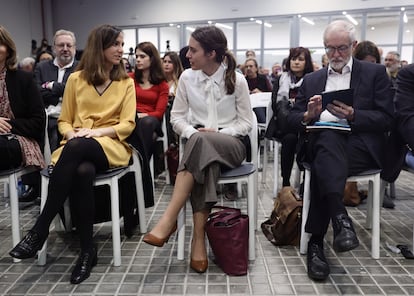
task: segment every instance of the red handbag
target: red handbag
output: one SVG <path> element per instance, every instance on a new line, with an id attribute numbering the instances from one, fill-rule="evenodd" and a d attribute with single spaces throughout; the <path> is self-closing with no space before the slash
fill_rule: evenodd
<path id="1" fill-rule="evenodd" d="M 218 211 L 214 211 L 209 216 L 205 228 L 211 248 L 215 258 L 215 262 L 227 275 L 243 275 L 247 274 L 248 266 L 248 240 L 249 232 L 248 227 L 249 223 L 248 216 L 241 213 L 240 209 L 232 208 L 228 207 L 214 206 L 213 209 L 219 209 Z"/>

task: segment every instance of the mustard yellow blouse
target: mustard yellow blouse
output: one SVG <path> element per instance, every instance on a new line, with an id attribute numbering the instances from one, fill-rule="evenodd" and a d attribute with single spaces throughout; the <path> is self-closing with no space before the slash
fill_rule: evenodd
<path id="1" fill-rule="evenodd" d="M 66 84 L 65 90 L 62 103 L 62 110 L 58 120 L 58 124 L 59 132 L 63 135 L 77 128 L 88 128 L 92 129 L 96 128 L 113 127 L 115 130 L 118 138 L 111 138 L 106 136 L 95 138 L 102 147 L 107 157 L 110 167 L 124 166 L 127 165 L 131 156 L 131 151 L 125 140 L 132 132 L 135 126 L 136 105 L 134 84 L 133 80 L 129 78 L 119 81 L 113 81 L 104 92 L 101 96 L 93 85 L 89 85 L 85 80 L 80 77 L 80 71 L 71 74 Z M 53 152 L 52 157 L 52 164 L 56 163 L 67 140 L 63 139 L 60 147 Z"/>

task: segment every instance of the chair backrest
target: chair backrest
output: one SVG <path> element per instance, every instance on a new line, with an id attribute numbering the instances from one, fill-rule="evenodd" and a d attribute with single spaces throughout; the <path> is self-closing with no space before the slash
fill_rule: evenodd
<path id="1" fill-rule="evenodd" d="M 252 114 L 252 128 L 250 132 L 249 133 L 251 149 L 251 164 L 252 162 L 255 166 L 257 170 L 258 166 L 258 126 L 256 114 L 253 111 Z"/>
<path id="2" fill-rule="evenodd" d="M 264 107 L 268 107 L 271 100 L 272 92 L 258 92 L 260 93 L 256 93 L 250 94 L 250 96 L 251 108 Z"/>
<path id="3" fill-rule="evenodd" d="M 46 118 L 45 127 L 44 142 L 44 146 L 43 153 L 46 165 L 47 167 L 50 163 L 51 159 L 51 152 L 49 140 L 48 131 L 48 115 L 46 111 L 45 110 Z"/>

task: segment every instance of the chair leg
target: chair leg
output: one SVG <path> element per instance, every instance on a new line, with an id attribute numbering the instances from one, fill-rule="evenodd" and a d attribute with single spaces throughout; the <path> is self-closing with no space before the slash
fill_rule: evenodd
<path id="1" fill-rule="evenodd" d="M 380 191 L 381 183 L 380 174 L 376 174 L 372 183 L 373 194 L 372 199 L 373 199 L 372 204 L 372 237 L 371 256 L 375 259 L 379 259 L 380 255 L 380 209 L 381 211 L 380 202 Z"/>
<path id="2" fill-rule="evenodd" d="M 112 228 L 113 250 L 113 254 L 114 266 L 121 266 L 121 247 L 120 228 L 119 205 L 119 200 L 118 179 L 115 177 L 111 179 L 111 189 L 110 187 L 111 195 L 111 206 Z"/>
<path id="3" fill-rule="evenodd" d="M 390 190 L 390 197 L 394 199 L 396 198 L 395 185 L 395 183 L 393 182 L 389 184 Z"/>
<path id="4" fill-rule="evenodd" d="M 47 197 L 48 179 L 47 177 L 42 176 L 41 179 L 41 206 L 40 204 L 41 211 L 42 211 L 45 205 Z M 38 253 L 38 265 L 43 266 L 46 264 L 47 254 L 47 238 L 42 248 Z"/>
<path id="5" fill-rule="evenodd" d="M 20 233 L 19 212 L 18 199 L 16 174 L 12 174 L 9 176 L 8 187 L 9 185 L 10 204 L 11 218 L 12 236 L 12 240 L 13 246 L 16 246 L 20 241 Z M 14 258 L 13 257 L 13 262 L 19 262 L 22 260 Z"/>
<path id="6" fill-rule="evenodd" d="M 147 224 L 145 216 L 145 204 L 143 187 L 142 182 L 142 173 L 140 169 L 138 171 L 134 171 L 137 195 L 137 201 L 138 211 L 139 221 L 140 231 L 142 234 L 147 232 Z M 137 159 L 133 161 L 140 161 Z"/>
<path id="7" fill-rule="evenodd" d="M 266 183 L 267 170 L 268 160 L 268 153 L 267 148 L 270 143 L 266 138 L 264 140 L 263 161 L 262 176 L 261 183 L 264 184 Z"/>
<path id="8" fill-rule="evenodd" d="M 178 215 L 177 222 L 177 230 L 178 234 L 177 239 L 177 259 L 180 260 L 184 260 L 185 237 L 185 233 L 186 211 L 186 204 L 184 204 L 184 205 L 181 209 Z"/>
<path id="9" fill-rule="evenodd" d="M 254 188 L 255 180 L 253 179 L 255 174 L 251 174 L 249 177 L 248 186 L 248 202 L 247 207 L 249 219 L 249 252 L 248 250 L 249 256 L 249 260 L 255 260 L 255 233 L 257 222 L 257 202 L 256 204 L 257 197 L 255 194 L 255 190 Z"/>
<path id="10" fill-rule="evenodd" d="M 279 173 L 279 143 L 275 141 L 274 144 L 274 158 L 273 165 L 274 173 L 273 171 L 274 180 L 273 193 L 273 197 L 276 197 L 278 192 Z"/>
<path id="11" fill-rule="evenodd" d="M 307 169 L 305 169 L 304 192 L 303 198 L 302 219 L 301 229 L 300 248 L 300 253 L 302 254 L 306 254 L 307 252 L 307 248 L 308 242 L 310 238 L 310 234 L 305 232 L 305 228 L 306 222 L 308 216 L 310 203 L 310 185 L 311 171 Z"/>

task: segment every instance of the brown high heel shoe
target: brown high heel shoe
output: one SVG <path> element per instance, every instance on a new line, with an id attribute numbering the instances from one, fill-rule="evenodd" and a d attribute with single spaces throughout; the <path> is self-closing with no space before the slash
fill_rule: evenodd
<path id="1" fill-rule="evenodd" d="M 208 267 L 208 261 L 207 259 L 201 260 L 193 260 L 191 257 L 190 262 L 190 268 L 194 270 L 195 272 L 200 273 L 205 273 Z"/>
<path id="2" fill-rule="evenodd" d="M 164 238 L 160 238 L 155 236 L 149 232 L 148 234 L 147 232 L 143 238 L 143 241 L 148 244 L 159 247 L 161 247 L 166 243 L 167 243 L 170 237 L 177 229 L 177 224 L 176 222 L 169 234 Z"/>

